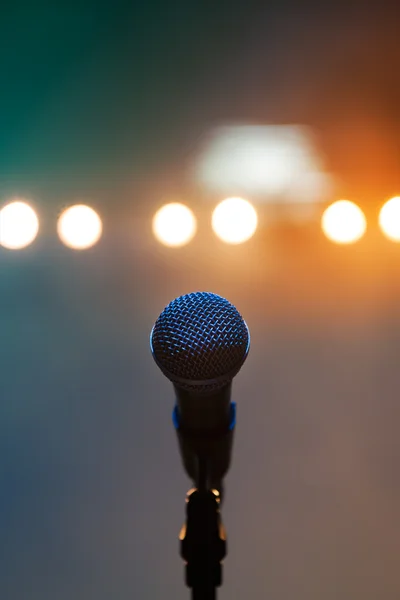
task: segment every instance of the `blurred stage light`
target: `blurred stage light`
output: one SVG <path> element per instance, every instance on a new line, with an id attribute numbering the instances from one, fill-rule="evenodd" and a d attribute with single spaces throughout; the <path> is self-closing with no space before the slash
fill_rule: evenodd
<path id="1" fill-rule="evenodd" d="M 354 203 L 346 200 L 340 200 L 330 205 L 323 214 L 321 223 L 323 231 L 328 239 L 339 244 L 349 244 L 358 241 L 365 233 L 367 225 L 365 216 L 361 209 Z"/>
<path id="2" fill-rule="evenodd" d="M 3 207 L 0 213 L 0 243 L 4 248 L 16 250 L 24 248 L 32 243 L 36 238 L 39 228 L 39 223 L 38 218 L 34 210 L 25 202 L 18 200 L 10 203 Z"/>
<path id="3" fill-rule="evenodd" d="M 60 240 L 67 246 L 74 249 L 81 250 L 86 249 L 96 244 L 100 239 L 102 232 L 102 223 L 100 217 L 91 207 L 84 205 L 74 205 L 67 209 L 60 215 L 57 226 L 57 230 Z"/>
<path id="4" fill-rule="evenodd" d="M 165 246 L 174 247 L 179 247 L 187 244 L 192 240 L 196 232 L 197 227 L 195 217 L 192 211 L 186 206 L 180 203 L 170 203 L 165 205 L 157 211 L 153 218 L 152 229 L 157 240 Z"/>
<path id="5" fill-rule="evenodd" d="M 400 197 L 394 197 L 386 202 L 380 210 L 379 219 L 379 223 L 382 231 L 387 238 L 396 242 L 400 242 Z"/>
<path id="6" fill-rule="evenodd" d="M 239 244 L 245 242 L 253 236 L 257 227 L 258 219 L 256 211 L 250 202 L 241 198 L 228 198 L 217 205 L 212 214 L 212 227 L 215 233 L 222 241 L 232 244 Z"/>
<path id="7" fill-rule="evenodd" d="M 313 134 L 308 128 L 300 125 L 238 125 L 232 126 L 220 127 L 213 131 L 206 141 L 194 166 L 194 176 L 198 184 L 212 194 L 240 194 L 249 195 L 261 203 L 313 203 L 325 201 L 333 192 L 333 178 L 324 170 L 322 158 L 317 148 Z"/>

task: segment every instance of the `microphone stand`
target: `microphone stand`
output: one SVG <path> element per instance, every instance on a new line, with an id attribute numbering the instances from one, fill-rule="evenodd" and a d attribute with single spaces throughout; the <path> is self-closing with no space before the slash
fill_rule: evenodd
<path id="1" fill-rule="evenodd" d="M 192 600 L 217 600 L 216 589 L 222 582 L 222 567 L 221 563 L 226 554 L 226 536 L 220 515 L 220 491 L 213 489 L 209 489 L 208 480 L 207 457 L 203 456 L 197 456 L 197 476 L 195 482 L 196 487 L 188 491 L 186 498 L 186 522 L 183 526 L 180 534 L 181 548 L 181 556 L 185 562 L 185 573 L 186 585 L 192 589 Z"/>

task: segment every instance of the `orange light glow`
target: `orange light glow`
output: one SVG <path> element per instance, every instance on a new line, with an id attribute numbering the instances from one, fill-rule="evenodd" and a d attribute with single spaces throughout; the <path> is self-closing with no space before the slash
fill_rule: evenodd
<path id="1" fill-rule="evenodd" d="M 386 237 L 392 241 L 400 242 L 400 197 L 394 197 L 387 201 L 381 208 L 379 216 L 379 224 L 382 231 Z"/>
<path id="2" fill-rule="evenodd" d="M 364 234 L 366 230 L 367 224 L 365 216 L 361 209 L 355 204 L 347 200 L 340 200 L 330 205 L 323 214 L 321 223 L 322 229 L 328 239 L 338 244 L 350 244 L 359 240 Z"/>

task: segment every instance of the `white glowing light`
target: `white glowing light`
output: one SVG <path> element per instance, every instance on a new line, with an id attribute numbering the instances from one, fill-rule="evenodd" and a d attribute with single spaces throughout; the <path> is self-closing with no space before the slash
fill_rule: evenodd
<path id="1" fill-rule="evenodd" d="M 212 227 L 215 233 L 221 240 L 231 244 L 239 244 L 245 242 L 253 236 L 257 227 L 258 219 L 256 211 L 250 202 L 241 198 L 228 198 L 217 205 L 212 216 Z"/>
<path id="2" fill-rule="evenodd" d="M 396 242 L 400 242 L 400 197 L 394 197 L 386 202 L 380 210 L 379 219 L 379 223 L 382 231 L 387 238 Z"/>
<path id="3" fill-rule="evenodd" d="M 38 218 L 35 212 L 27 203 L 18 200 L 10 203 L 3 208 L 0 212 L 0 243 L 4 248 L 16 250 L 24 248 L 32 243 L 37 236 L 39 228 L 39 223 Z"/>
<path id="4" fill-rule="evenodd" d="M 333 180 L 325 170 L 313 136 L 307 128 L 297 125 L 238 125 L 218 128 L 212 132 L 205 144 L 194 167 L 194 174 L 197 183 L 213 194 L 227 194 L 236 193 L 250 195 L 263 203 L 311 203 L 324 201 L 332 192 Z"/>
<path id="5" fill-rule="evenodd" d="M 57 230 L 60 240 L 68 247 L 79 250 L 86 249 L 92 246 L 98 242 L 102 234 L 102 223 L 100 217 L 91 207 L 84 205 L 74 205 L 65 210 L 58 219 Z"/>
<path id="6" fill-rule="evenodd" d="M 195 216 L 191 210 L 186 206 L 180 203 L 168 203 L 160 208 L 154 216 L 152 226 L 154 235 L 158 241 L 164 245 L 172 247 L 180 247 L 190 242 L 194 236 L 197 228 Z"/>
<path id="7" fill-rule="evenodd" d="M 339 244 L 349 244 L 358 241 L 364 234 L 366 230 L 367 224 L 365 216 L 361 209 L 355 203 L 345 200 L 340 200 L 330 205 L 323 214 L 321 223 L 323 231 L 328 239 Z"/>

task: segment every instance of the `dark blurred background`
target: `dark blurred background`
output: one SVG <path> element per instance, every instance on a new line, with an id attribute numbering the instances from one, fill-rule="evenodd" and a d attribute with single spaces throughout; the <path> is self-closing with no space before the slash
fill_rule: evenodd
<path id="1" fill-rule="evenodd" d="M 40 234 L 33 245 L 16 253 L 0 248 L 0 597 L 5 600 L 97 600 L 143 598 L 188 598 L 176 539 L 184 516 L 184 496 L 190 484 L 182 470 L 171 420 L 173 389 L 152 362 L 147 341 L 154 321 L 168 301 L 188 291 L 208 290 L 225 296 L 240 309 L 252 332 L 251 355 L 233 385 L 239 413 L 234 452 L 223 511 L 230 544 L 221 599 L 374 600 L 399 598 L 400 511 L 398 369 L 400 342 L 400 248 L 379 233 L 376 214 L 385 199 L 400 193 L 400 105 L 398 24 L 395 4 L 309 5 L 294 2 L 231 3 L 5 2 L 0 9 L 0 202 L 14 195 L 30 197 L 41 218 Z M 209 231 L 210 197 L 191 180 L 192 165 L 207 136 L 218 127 L 238 123 L 307 126 L 313 133 L 326 169 L 335 179 L 335 195 L 357 201 L 368 218 L 367 234 L 351 246 L 334 245 L 323 236 L 316 217 L 298 221 L 259 199 L 260 228 L 252 239 L 239 246 L 226 246 Z M 54 223 L 62 207 L 83 198 L 103 215 L 104 234 L 99 244 L 83 253 L 67 249 L 58 242 Z M 170 196 L 190 205 L 199 217 L 199 233 L 190 245 L 174 249 L 161 246 L 151 234 L 153 212 Z"/>

